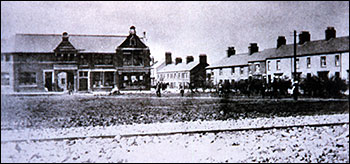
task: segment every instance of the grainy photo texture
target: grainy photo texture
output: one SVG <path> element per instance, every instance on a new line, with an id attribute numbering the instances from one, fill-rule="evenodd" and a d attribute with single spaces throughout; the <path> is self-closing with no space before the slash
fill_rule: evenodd
<path id="1" fill-rule="evenodd" d="M 106 162 L 167 163 L 258 163 L 262 162 L 277 163 L 298 162 L 327 163 L 349 163 L 349 2 L 341 1 L 251 1 L 247 2 L 223 1 L 180 1 L 151 1 L 147 2 L 129 1 L 106 2 L 88 1 L 53 2 L 39 1 L 1 1 L 1 162 L 12 163 L 96 163 Z"/>

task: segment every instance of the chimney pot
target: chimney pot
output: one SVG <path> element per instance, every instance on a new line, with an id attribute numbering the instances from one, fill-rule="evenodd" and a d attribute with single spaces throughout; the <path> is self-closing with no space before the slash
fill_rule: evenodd
<path id="1" fill-rule="evenodd" d="M 175 65 L 180 64 L 178 63 L 182 63 L 182 58 L 181 57 L 177 57 L 176 59 L 175 57 Z"/>
<path id="2" fill-rule="evenodd" d="M 279 36 L 277 40 L 277 48 L 281 47 L 282 45 L 286 45 L 286 40 L 285 36 Z"/>
<path id="3" fill-rule="evenodd" d="M 227 57 L 229 57 L 236 54 L 234 53 L 236 52 L 234 47 L 232 46 L 233 47 L 228 47 L 227 53 Z"/>
<path id="4" fill-rule="evenodd" d="M 186 59 L 186 64 L 187 64 L 194 61 L 194 60 L 193 56 L 187 56 Z"/>
<path id="5" fill-rule="evenodd" d="M 165 61 L 166 63 L 165 64 L 167 65 L 172 63 L 171 52 L 166 52 L 165 55 Z"/>
<path id="6" fill-rule="evenodd" d="M 306 42 L 310 41 L 310 35 L 309 31 L 302 31 L 299 35 L 299 44 L 304 44 Z"/>
<path id="7" fill-rule="evenodd" d="M 335 31 L 334 27 L 327 27 L 327 29 L 325 31 L 325 38 L 326 40 L 330 40 L 332 38 L 336 38 L 336 29 Z"/>
<path id="8" fill-rule="evenodd" d="M 201 64 L 206 64 L 207 62 L 207 58 L 206 54 L 200 54 L 199 56 L 199 60 Z"/>
<path id="9" fill-rule="evenodd" d="M 67 32 L 63 32 L 62 37 L 63 42 L 64 41 L 68 41 L 69 36 Z"/>
<path id="10" fill-rule="evenodd" d="M 259 51 L 259 46 L 258 48 L 257 43 L 250 43 L 250 46 L 248 47 L 249 51 L 249 55 L 253 55 L 252 54 Z"/>

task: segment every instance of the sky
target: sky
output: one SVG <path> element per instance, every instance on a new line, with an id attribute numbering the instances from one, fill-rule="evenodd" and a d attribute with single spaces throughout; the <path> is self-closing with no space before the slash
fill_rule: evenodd
<path id="1" fill-rule="evenodd" d="M 172 52 L 172 58 L 180 57 L 184 60 L 186 56 L 192 55 L 197 61 L 200 54 L 206 54 L 208 58 L 208 63 L 212 64 L 226 56 L 227 47 L 231 46 L 235 47 L 237 53 L 246 53 L 250 43 L 257 43 L 260 50 L 276 47 L 277 36 L 285 36 L 288 44 L 293 44 L 293 31 L 309 31 L 311 35 L 311 40 L 325 39 L 325 29 L 329 26 L 335 27 L 338 36 L 349 36 L 349 2 L 345 1 L 229 1 L 127 1 L 106 1 L 102 2 L 92 1 L 22 1 L 18 2 L 10 1 L 1 1 L 1 39 L 5 39 L 17 33 L 60 34 L 66 31 L 70 34 L 126 35 L 128 35 L 130 26 L 135 26 L 137 34 L 142 36 L 146 30 L 146 45 L 150 48 L 151 54 L 157 61 L 163 61 L 165 57 L 165 52 Z"/>

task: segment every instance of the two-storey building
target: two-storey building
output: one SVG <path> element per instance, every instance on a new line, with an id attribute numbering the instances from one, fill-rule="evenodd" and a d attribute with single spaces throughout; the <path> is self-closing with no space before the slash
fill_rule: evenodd
<path id="1" fill-rule="evenodd" d="M 207 64 L 207 56 L 204 54 L 199 55 L 199 60 L 194 60 L 193 56 L 187 56 L 185 62 L 182 62 L 182 58 L 179 57 L 175 59 L 175 64 L 172 60 L 170 51 L 165 54 L 165 65 L 160 67 L 158 71 L 157 72 L 157 77 L 158 81 L 165 83 L 168 83 L 170 88 L 177 88 L 181 85 L 187 88 L 192 84 L 194 88 L 195 87 L 200 87 L 205 83 L 206 77 L 205 67 L 206 67 L 210 64 Z"/>
<path id="2" fill-rule="evenodd" d="M 7 91 L 11 92 L 34 91 L 66 91 L 70 85 L 74 91 L 108 91 L 117 86 L 122 90 L 137 89 L 150 89 L 150 53 L 149 49 L 136 34 L 135 27 L 131 26 L 129 35 L 81 35 L 73 34 L 69 35 L 65 31 L 62 35 L 52 34 L 18 34 L 4 43 L 10 43 L 2 46 L 1 55 L 1 70 L 2 80 L 1 87 Z"/>

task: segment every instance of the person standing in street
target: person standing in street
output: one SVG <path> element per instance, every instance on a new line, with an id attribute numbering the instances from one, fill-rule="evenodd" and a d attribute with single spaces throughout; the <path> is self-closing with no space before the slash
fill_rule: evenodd
<path id="1" fill-rule="evenodd" d="M 181 95 L 182 98 L 184 95 L 184 88 L 180 83 L 179 87 Z"/>
<path id="2" fill-rule="evenodd" d="M 160 82 L 157 82 L 156 89 L 156 95 L 159 97 L 161 97 L 161 86 Z"/>

